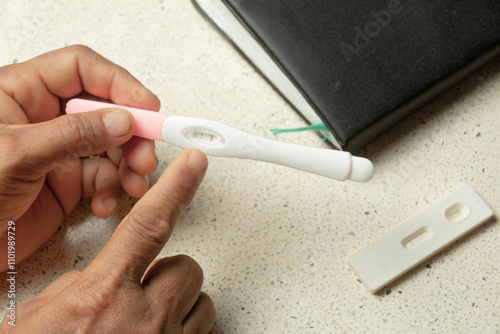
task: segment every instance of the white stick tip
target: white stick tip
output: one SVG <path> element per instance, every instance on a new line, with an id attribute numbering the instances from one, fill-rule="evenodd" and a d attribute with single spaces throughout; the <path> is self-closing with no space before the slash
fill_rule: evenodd
<path id="1" fill-rule="evenodd" d="M 373 177 L 374 173 L 374 167 L 371 161 L 365 158 L 357 157 L 352 155 L 352 165 L 350 174 L 348 178 L 350 180 L 358 182 L 367 182 Z"/>

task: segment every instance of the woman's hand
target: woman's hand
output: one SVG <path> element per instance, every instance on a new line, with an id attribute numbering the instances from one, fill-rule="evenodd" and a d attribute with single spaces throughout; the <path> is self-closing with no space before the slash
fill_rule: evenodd
<path id="1" fill-rule="evenodd" d="M 83 114 L 61 115 L 61 100 L 70 98 L 83 92 L 124 105 L 153 110 L 159 110 L 160 101 L 127 71 L 84 46 L 72 46 L 42 55 L 26 62 L 0 68 L 0 236 L 5 236 L 0 241 L 0 272 L 7 268 L 5 232 L 9 221 L 16 221 L 16 259 L 19 263 L 41 246 L 58 228 L 66 215 L 72 211 L 82 197 L 92 197 L 92 210 L 98 217 L 106 217 L 115 212 L 122 189 L 132 196 L 139 197 L 145 194 L 149 186 L 148 177 L 157 167 L 157 161 L 151 141 L 132 136 L 134 129 L 133 119 L 128 112 L 122 110 L 104 109 Z M 106 155 L 98 159 L 82 158 L 97 154 Z"/>
<path id="2" fill-rule="evenodd" d="M 71 271 L 61 276 L 36 297 L 16 307 L 15 327 L 8 324 L 10 320 L 8 314 L 0 327 L 1 332 L 43 333 L 218 333 L 214 326 L 215 308 L 209 296 L 200 291 L 203 280 L 202 270 L 194 260 L 186 256 L 175 256 L 153 261 L 168 240 L 178 219 L 193 197 L 204 176 L 208 162 L 204 154 L 195 149 L 183 153 L 171 163 L 159 180 L 135 206 L 130 213 L 121 223 L 105 247 L 91 264 L 83 271 Z"/>

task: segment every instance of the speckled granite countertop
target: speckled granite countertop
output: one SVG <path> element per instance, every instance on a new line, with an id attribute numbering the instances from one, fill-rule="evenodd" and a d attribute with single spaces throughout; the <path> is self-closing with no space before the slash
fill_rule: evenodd
<path id="1" fill-rule="evenodd" d="M 346 263 L 349 256 L 463 183 L 471 185 L 498 214 L 500 207 L 500 59 L 491 63 L 367 146 L 359 153 L 375 162 L 376 174 L 370 183 L 339 182 L 266 163 L 211 157 L 207 176 L 198 193 L 161 255 L 188 254 L 199 262 L 205 273 L 204 289 L 213 299 L 218 312 L 216 325 L 223 333 L 402 333 L 442 332 L 500 333 L 500 226 L 496 217 L 375 295 L 369 294 Z M 303 122 L 289 106 L 203 18 L 187 0 L 158 1 L 17 1 L 1 5 L 0 65 L 23 61 L 41 53 L 75 43 L 85 44 L 126 68 L 157 94 L 163 103 L 163 112 L 214 119 L 254 133 L 269 135 L 268 127 L 302 126 Z M 87 201 L 81 203 L 50 241 L 18 267 L 18 303 L 31 298 L 62 273 L 74 268 L 84 269 L 98 253 L 135 200 L 125 200 L 118 214 L 108 219 L 99 219 L 92 215 Z M 162 164 L 151 180 L 156 180 L 163 169 L 181 151 L 165 144 L 157 144 L 157 152 Z M 313 134 L 287 134 L 279 139 L 316 146 L 326 146 Z M 5 315 L 7 303 L 6 275 L 0 275 L 0 314 Z"/>

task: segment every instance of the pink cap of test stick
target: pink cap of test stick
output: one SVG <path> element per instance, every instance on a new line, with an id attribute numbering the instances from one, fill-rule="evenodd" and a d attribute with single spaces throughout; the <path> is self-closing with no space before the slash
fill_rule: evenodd
<path id="1" fill-rule="evenodd" d="M 135 128 L 134 135 L 140 137 L 153 140 L 163 141 L 161 130 L 164 122 L 168 115 L 153 111 L 142 109 L 118 105 L 110 103 L 81 99 L 76 98 L 69 101 L 66 106 L 66 113 L 69 114 L 89 111 L 106 108 L 117 108 L 124 109 L 130 112 L 134 118 L 135 124 Z"/>

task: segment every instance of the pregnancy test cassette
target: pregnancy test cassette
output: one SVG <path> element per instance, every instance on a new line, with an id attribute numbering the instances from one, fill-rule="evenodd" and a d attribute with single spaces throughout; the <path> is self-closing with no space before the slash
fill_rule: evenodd
<path id="1" fill-rule="evenodd" d="M 470 186 L 462 185 L 458 190 L 445 196 L 371 244 L 352 255 L 349 259 L 349 265 L 354 270 L 370 292 L 375 293 L 399 277 L 491 218 L 493 214 L 492 210 Z"/>

